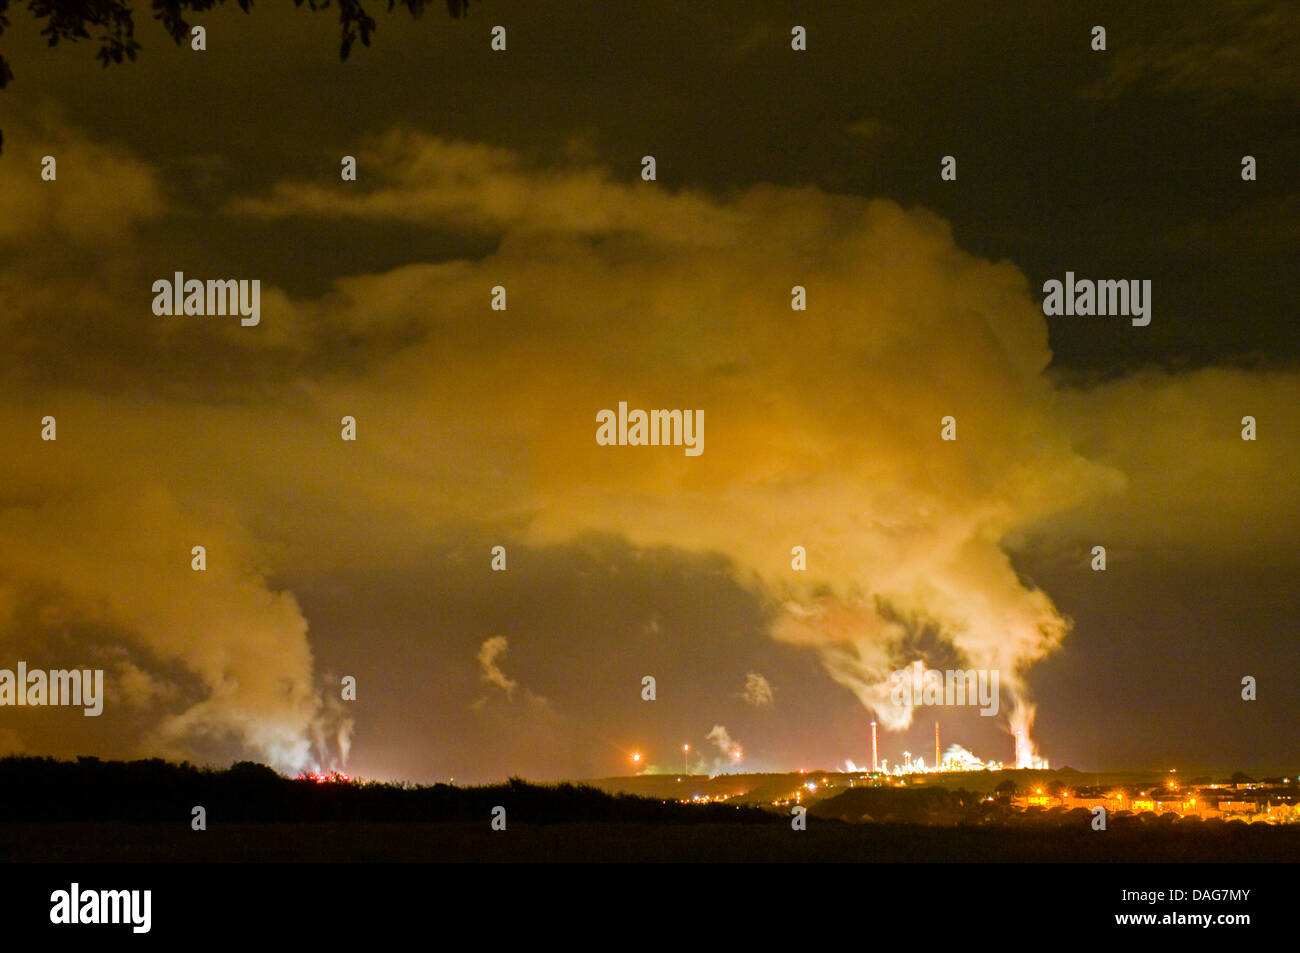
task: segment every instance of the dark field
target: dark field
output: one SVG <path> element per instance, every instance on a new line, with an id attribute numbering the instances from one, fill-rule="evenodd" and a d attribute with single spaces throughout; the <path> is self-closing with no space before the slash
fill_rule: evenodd
<path id="1" fill-rule="evenodd" d="M 807 830 L 792 830 L 789 808 L 717 803 L 685 804 L 669 799 L 611 793 L 586 785 L 536 785 L 519 780 L 477 787 L 326 783 L 286 779 L 262 766 L 244 762 L 223 771 L 157 760 L 130 762 L 5 757 L 0 768 L 0 862 L 83 862 L 776 861 L 915 862 L 985 861 L 1108 862 L 1291 862 L 1300 856 L 1300 825 L 1243 824 L 1115 815 L 1106 831 L 1093 831 L 1088 811 L 1019 813 L 975 795 L 932 787 L 916 790 L 850 789 L 808 804 Z M 490 820 L 498 806 L 506 810 L 507 830 L 493 830 Z M 193 807 L 205 808 L 206 830 L 191 829 Z M 965 815 L 951 811 L 959 800 L 972 801 Z"/>
<path id="2" fill-rule="evenodd" d="M 810 819 L 808 831 L 794 832 L 782 817 L 763 824 L 718 823 L 671 824 L 597 821 L 544 824 L 510 823 L 507 831 L 490 831 L 487 822 L 390 822 L 210 823 L 209 831 L 193 832 L 185 822 L 67 822 L 0 825 L 0 862 L 356 862 L 379 861 L 415 862 L 608 861 L 647 862 L 720 861 L 942 862 L 957 861 L 1132 862 L 1293 862 L 1300 853 L 1300 831 L 1259 825 L 1216 830 L 1140 829 L 1102 831 L 942 828 L 906 825 L 855 825 Z"/>

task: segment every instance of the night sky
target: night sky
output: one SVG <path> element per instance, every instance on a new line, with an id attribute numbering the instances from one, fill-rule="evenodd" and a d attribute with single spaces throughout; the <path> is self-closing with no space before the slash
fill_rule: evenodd
<path id="1" fill-rule="evenodd" d="M 0 95 L 0 667 L 103 667 L 109 694 L 102 717 L 55 709 L 0 709 L 0 753 L 262 760 L 285 772 L 321 766 L 413 781 L 577 778 L 632 773 L 634 751 L 657 771 L 784 770 L 870 764 L 869 704 L 885 674 L 918 658 L 935 667 L 999 667 L 1004 715 L 940 708 L 882 735 L 882 757 L 933 751 L 933 727 L 985 759 L 1011 759 L 1007 713 L 1036 707 L 1032 739 L 1053 766 L 1283 772 L 1299 761 L 1300 335 L 1298 328 L 1300 11 L 1285 2 L 1080 3 L 480 2 L 463 18 L 380 13 L 373 43 L 340 62 L 336 16 L 272 4 L 205 12 L 206 52 L 178 46 L 139 11 L 140 61 L 101 70 L 90 41 L 47 49 L 24 9 L 0 39 L 16 78 Z M 597 446 L 595 413 L 619 405 L 704 410 L 704 449 Z M 1043 316 L 1042 285 L 1066 275 L 1152 281 L 1151 325 L 1116 316 Z M 192 278 L 261 280 L 261 320 L 153 314 L 151 283 L 179 271 Z M 717 725 L 744 751 L 739 761 L 708 737 Z M 793 25 L 807 27 L 807 52 L 790 50 Z M 357 157 L 357 182 L 341 181 L 342 156 Z M 957 417 L 958 440 L 939 440 L 944 415 Z M 494 25 L 507 27 L 507 52 L 489 48 Z M 356 442 L 339 439 L 343 415 L 357 418 Z M 807 311 L 790 309 L 792 286 L 807 287 Z M 57 181 L 41 181 L 43 155 L 57 157 Z M 40 440 L 44 415 L 57 417 L 57 441 Z M 791 570 L 794 545 L 807 547 L 807 572 Z M 1258 678 L 1258 701 L 1241 700 L 1245 675 Z M 508 570 L 491 571 L 492 547 L 505 546 Z M 1096 24 L 1107 27 L 1107 51 L 1089 48 Z M 209 568 L 191 571 L 191 547 L 202 544 Z M 1107 547 L 1106 572 L 1089 568 L 1095 545 Z M 657 181 L 642 181 L 642 156 L 656 157 Z M 944 155 L 956 157 L 956 181 L 939 178 Z M 495 285 L 508 289 L 507 310 L 489 307 Z M 356 677 L 356 701 L 339 699 L 345 675 Z"/>

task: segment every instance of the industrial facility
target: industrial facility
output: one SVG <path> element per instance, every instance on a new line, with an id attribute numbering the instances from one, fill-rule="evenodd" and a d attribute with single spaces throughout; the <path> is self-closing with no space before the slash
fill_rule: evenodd
<path id="1" fill-rule="evenodd" d="M 983 761 L 961 745 L 953 744 L 941 756 L 940 728 L 937 720 L 934 725 L 934 749 L 933 760 L 928 763 L 922 755 L 914 757 L 910 751 L 904 751 L 902 761 L 891 768 L 887 759 L 879 759 L 877 724 L 874 720 L 870 722 L 872 752 L 871 771 L 897 776 L 904 775 L 974 771 L 998 771 L 1012 768 L 1019 769 L 1047 770 L 1051 767 L 1047 760 L 1036 756 L 1022 731 L 1015 731 L 1014 760 L 1010 763 L 993 760 Z"/>

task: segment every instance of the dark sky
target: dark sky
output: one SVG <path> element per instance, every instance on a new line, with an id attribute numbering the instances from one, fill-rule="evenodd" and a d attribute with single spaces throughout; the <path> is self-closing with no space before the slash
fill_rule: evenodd
<path id="1" fill-rule="evenodd" d="M 1299 337 L 1295 320 L 1300 13 L 1284 2 L 1081 4 L 480 2 L 463 20 L 381 14 L 374 41 L 341 64 L 334 15 L 267 5 L 206 13 L 207 51 L 178 47 L 143 13 L 140 61 L 102 71 L 88 42 L 46 49 L 25 10 L 0 40 L 17 78 L 3 94 L 4 155 L 0 155 L 0 439 L 0 664 L 103 666 L 114 694 L 99 720 L 52 710 L 0 710 L 0 748 L 38 753 L 265 759 L 284 769 L 341 758 L 353 772 L 417 780 L 625 774 L 634 750 L 665 771 L 681 769 L 683 742 L 706 770 L 732 763 L 706 735 L 723 725 L 753 771 L 869 762 L 868 704 L 882 674 L 916 659 L 1001 667 L 1005 717 L 941 709 L 942 735 L 987 759 L 1011 757 L 1006 711 L 1036 705 L 1033 740 L 1053 765 L 1297 770 Z M 706 410 L 705 449 L 596 447 L 594 412 L 619 402 Z M 1150 279 L 1154 317 L 1146 328 L 1119 317 L 1043 317 L 1041 286 L 1068 270 L 1087 278 Z M 192 277 L 260 279 L 262 321 L 153 315 L 151 282 L 180 270 Z M 883 736 L 883 756 L 932 750 L 933 713 Z M 358 700 L 336 703 L 341 675 L 357 676 Z M 945 413 L 960 421 L 956 444 L 937 440 Z M 744 693 L 751 672 L 771 685 L 771 700 Z M 358 157 L 358 182 L 340 181 L 340 156 Z M 188 568 L 196 542 L 210 550 L 206 574 Z M 791 546 L 808 547 L 809 571 L 790 571 Z M 789 310 L 792 285 L 808 287 L 808 312 Z M 357 416 L 357 442 L 339 440 L 341 415 Z M 58 417 L 58 441 L 39 440 L 43 415 Z M 1089 570 L 1092 546 L 1108 547 L 1107 572 Z M 507 547 L 508 571 L 489 571 L 492 546 Z M 496 284 L 509 289 L 508 311 L 487 308 Z M 507 27 L 508 52 L 489 49 L 494 24 Z M 792 25 L 807 27 L 808 51 L 790 50 Z M 957 157 L 957 181 L 940 181 L 941 156 Z M 1244 675 L 1259 678 L 1258 701 L 1240 700 Z M 45 154 L 58 158 L 57 182 L 39 180 Z M 658 181 L 640 181 L 644 154 L 656 156 Z M 1107 51 L 1089 49 L 1093 25 L 1107 27 Z M 1241 180 L 1241 156 L 1257 158 L 1258 180 Z M 1257 417 L 1258 440 L 1239 439 L 1245 414 Z M 645 674 L 658 678 L 658 700 L 640 700 Z"/>

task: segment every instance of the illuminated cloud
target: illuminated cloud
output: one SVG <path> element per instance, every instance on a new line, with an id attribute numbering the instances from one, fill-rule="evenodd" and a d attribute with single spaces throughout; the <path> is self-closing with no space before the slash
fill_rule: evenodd
<path id="1" fill-rule="evenodd" d="M 727 211 L 701 195 L 664 193 L 647 184 L 641 191 L 613 181 L 605 170 L 590 165 L 559 170 L 529 165 L 511 150 L 479 143 L 449 140 L 410 129 L 393 129 L 358 152 L 357 159 L 379 186 L 346 191 L 307 182 L 278 182 L 267 197 L 242 197 L 229 204 L 232 213 L 268 219 L 301 214 L 458 227 L 466 229 L 564 232 L 579 235 L 626 231 L 673 242 L 700 243 L 727 233 L 738 223 Z"/>
<path id="2" fill-rule="evenodd" d="M 1058 414 L 1083 454 L 1107 462 L 1126 474 L 1126 492 L 1102 498 L 1086 512 L 1064 513 L 1046 520 L 1038 530 L 1059 539 L 1103 539 L 1128 552 L 1145 548 L 1157 539 L 1162 550 L 1210 564 L 1235 559 L 1251 565 L 1295 557 L 1300 516 L 1300 497 L 1293 491 L 1295 463 L 1300 457 L 1300 432 L 1294 412 L 1300 393 L 1300 371 L 1209 368 L 1173 373 L 1154 369 L 1084 388 L 1062 390 Z M 1257 440 L 1242 440 L 1242 417 L 1256 418 Z M 1141 419 L 1142 427 L 1125 427 L 1125 420 Z"/>
<path id="3" fill-rule="evenodd" d="M 44 245 L 58 242 L 101 243 L 139 223 L 160 217 L 167 207 L 154 166 L 114 144 L 92 140 L 57 118 L 37 122 L 21 116 L 17 123 L 7 118 L 3 161 L 0 165 L 0 244 L 13 243 Z M 54 182 L 41 180 L 42 160 L 47 154 L 55 159 L 57 178 Z"/>
<path id="4" fill-rule="evenodd" d="M 1283 0 L 1217 0 L 1190 8 L 1168 8 L 1169 17 L 1151 16 L 1154 7 L 1144 7 L 1139 17 L 1125 12 L 1109 22 L 1113 47 L 1105 53 L 1107 75 L 1085 88 L 1084 95 L 1091 98 L 1111 98 L 1126 92 L 1157 90 L 1161 92 L 1200 95 L 1216 99 L 1229 95 L 1295 100 L 1300 90 L 1300 20 Z"/>

